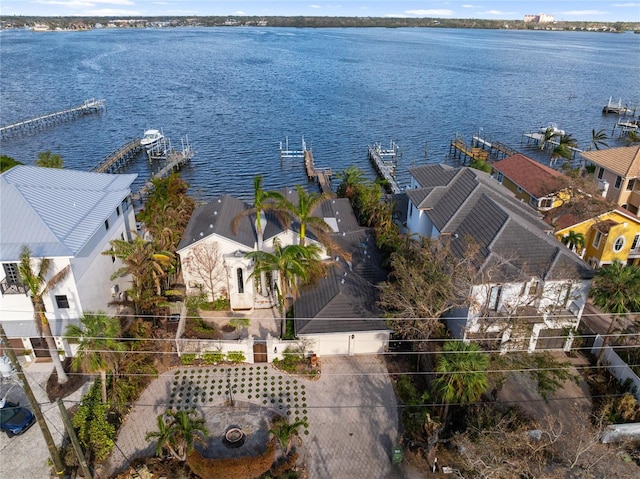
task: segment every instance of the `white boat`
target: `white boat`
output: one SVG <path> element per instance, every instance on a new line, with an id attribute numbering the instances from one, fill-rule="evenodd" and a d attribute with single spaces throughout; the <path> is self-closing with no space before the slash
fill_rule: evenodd
<path id="1" fill-rule="evenodd" d="M 163 140 L 164 136 L 160 130 L 154 129 L 149 129 L 144 132 L 143 138 L 140 139 L 140 144 L 148 150 L 151 149 L 157 145 Z"/>
<path id="2" fill-rule="evenodd" d="M 551 133 L 555 136 L 563 136 L 565 135 L 565 131 L 561 129 L 558 128 L 556 124 L 552 123 L 551 123 L 546 126 L 540 127 L 538 131 L 538 133 L 543 134 L 543 135 L 547 133 L 547 131 L 551 131 Z"/>

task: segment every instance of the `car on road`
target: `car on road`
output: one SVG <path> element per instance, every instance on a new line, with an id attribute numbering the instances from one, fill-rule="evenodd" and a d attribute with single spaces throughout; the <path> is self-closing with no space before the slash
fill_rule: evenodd
<path id="1" fill-rule="evenodd" d="M 0 410 L 0 430 L 4 431 L 9 438 L 23 433 L 31 427 L 35 421 L 35 416 L 29 409 L 22 407 L 18 404 L 6 401 Z"/>

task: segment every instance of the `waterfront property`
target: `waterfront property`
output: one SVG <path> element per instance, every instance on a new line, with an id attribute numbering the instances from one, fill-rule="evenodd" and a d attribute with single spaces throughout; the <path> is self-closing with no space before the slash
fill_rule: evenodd
<path id="1" fill-rule="evenodd" d="M 560 205 L 562 201 L 560 197 L 562 187 L 561 180 L 564 176 L 560 172 L 520 154 L 515 154 L 492 164 L 493 174 L 497 180 L 501 184 L 514 194 L 517 199 L 540 211 L 545 211 Z"/>
<path id="2" fill-rule="evenodd" d="M 580 153 L 584 160 L 596 166 L 595 176 L 604 197 L 637 215 L 640 209 L 640 146 L 636 145 L 590 151 Z"/>
<path id="3" fill-rule="evenodd" d="M 477 268 L 477 277 L 470 289 L 468 304 L 449 313 L 446 322 L 453 336 L 467 340 L 478 339 L 495 342 L 502 350 L 521 349 L 530 351 L 544 349 L 569 349 L 572 341 L 570 331 L 578 325 L 585 305 L 593 270 L 549 233 L 552 229 L 538 217 L 535 211 L 520 202 L 505 188 L 484 172 L 465 167 L 453 168 L 442 165 L 426 165 L 411 168 L 411 189 L 407 189 L 408 207 L 406 223 L 409 233 L 432 238 L 448 243 L 455 254 L 462 258 L 472 245 L 478 248 L 474 262 Z"/>
<path id="4" fill-rule="evenodd" d="M 330 258 L 325 249 L 312 234 L 307 234 L 306 242 L 318 245 L 322 252 L 322 258 L 330 263 L 327 275 L 316 284 L 302 291 L 294 306 L 295 335 L 300 338 L 304 337 L 312 350 L 318 354 L 367 354 L 381 352 L 387 344 L 390 331 L 379 317 L 375 304 L 373 284 L 386 278 L 379 266 L 378 255 L 371 232 L 366 228 L 360 227 L 347 199 L 330 198 L 324 201 L 315 213 L 331 227 L 330 238 L 346 255 L 348 261 L 338 256 Z M 300 243 L 299 224 L 281 224 L 273 214 L 268 213 L 262 217 L 263 238 L 259 239 L 255 224 L 255 215 L 242 216 L 234 233 L 231 226 L 233 219 L 251 206 L 242 201 L 227 195 L 200 207 L 193 214 L 177 251 L 180 257 L 187 294 L 207 293 L 209 299 L 228 298 L 233 311 L 250 311 L 277 307 L 277 272 L 273 272 L 272 279 L 252 277 L 254 263 L 246 254 L 259 249 L 272 253 L 277 240 L 282 247 Z M 293 203 L 297 202 L 296 189 L 283 189 L 282 193 Z"/>
<path id="5" fill-rule="evenodd" d="M 2 219 L 2 234 L 0 238 L 0 261 L 3 267 L 0 273 L 0 320 L 15 350 L 31 350 L 37 356 L 47 357 L 49 353 L 38 333 L 33 318 L 33 308 L 27 288 L 22 282 L 18 269 L 23 244 L 30 249 L 34 269 L 41 258 L 48 258 L 52 264 L 49 277 L 68 266 L 70 270 L 64 279 L 47 292 L 44 298 L 46 313 L 59 348 L 70 354 L 69 346 L 62 338 L 66 325 L 82 316 L 83 312 L 102 310 L 113 314 L 117 310 L 108 304 L 126 289 L 126 277 L 113 282 L 109 278 L 121 265 L 118 259 L 101 254 L 110 247 L 109 241 L 116 239 L 132 240 L 131 236 L 136 227 L 130 188 L 137 175 L 116 175 L 60 169 L 25 166 L 17 166 L 0 175 L 0 215 Z"/>

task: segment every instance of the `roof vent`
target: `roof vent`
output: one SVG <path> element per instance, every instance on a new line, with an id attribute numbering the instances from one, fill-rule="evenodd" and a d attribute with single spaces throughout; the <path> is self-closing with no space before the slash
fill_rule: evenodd
<path id="1" fill-rule="evenodd" d="M 219 197 L 218 202 L 219 203 L 221 203 L 221 199 Z"/>
<path id="2" fill-rule="evenodd" d="M 219 213 L 217 211 L 214 211 L 214 216 L 215 216 Z"/>
<path id="3" fill-rule="evenodd" d="M 200 237 L 203 237 L 204 236 L 203 232 L 201 232 L 199 233 Z"/>
<path id="4" fill-rule="evenodd" d="M 344 277 L 341 281 L 342 284 L 346 283 L 345 282 Z"/>
<path id="5" fill-rule="evenodd" d="M 210 224 L 209 227 L 211 230 L 213 228 L 213 224 Z"/>

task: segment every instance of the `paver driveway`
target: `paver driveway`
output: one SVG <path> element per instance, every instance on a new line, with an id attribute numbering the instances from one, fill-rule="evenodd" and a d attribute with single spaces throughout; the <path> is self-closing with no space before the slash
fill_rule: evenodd
<path id="1" fill-rule="evenodd" d="M 306 392 L 306 414 L 309 426 L 307 434 L 302 434 L 303 449 L 309 470 L 309 479 L 349 479 L 357 477 L 378 478 L 393 478 L 390 460 L 391 449 L 397 438 L 397 414 L 395 396 L 383 361 L 375 356 L 322 358 L 322 373 L 320 379 L 315 381 L 298 380 L 298 384 L 304 383 Z M 162 375 L 149 386 L 130 413 L 122 427 L 117 440 L 117 445 L 103 472 L 119 471 L 134 458 L 153 454 L 153 445 L 145 440 L 146 433 L 156 429 L 156 417 L 165 411 L 172 397 L 176 399 L 176 371 L 171 371 Z M 243 395 L 238 390 L 234 398 L 243 403 L 255 403 L 255 414 L 261 414 L 263 399 L 248 398 L 246 390 Z M 195 406 L 207 417 L 215 417 L 212 408 L 220 407 L 220 401 L 215 401 L 210 405 L 208 400 Z M 293 379 L 268 365 L 253 365 L 246 368 L 266 368 L 270 376 Z M 210 368 L 209 385 L 219 370 L 215 372 Z"/>

